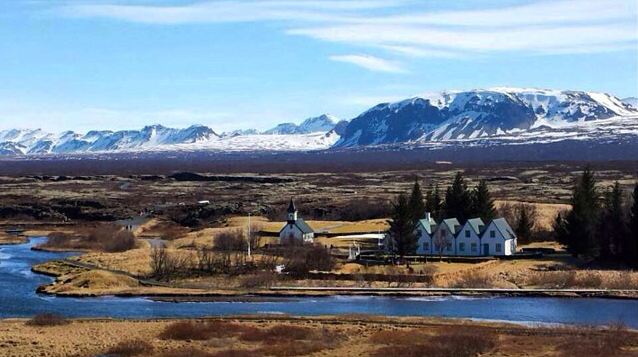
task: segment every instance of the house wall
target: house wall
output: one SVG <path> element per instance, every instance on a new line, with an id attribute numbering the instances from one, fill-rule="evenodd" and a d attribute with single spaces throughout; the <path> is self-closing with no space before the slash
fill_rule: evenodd
<path id="1" fill-rule="evenodd" d="M 491 223 L 487 228 L 484 233 L 482 237 L 481 244 L 481 255 L 485 255 L 483 249 L 484 244 L 489 244 L 489 256 L 498 256 L 511 255 L 515 252 L 512 249 L 512 239 L 506 239 L 495 225 Z M 500 250 L 497 249 L 499 244 L 500 246 Z M 493 234 L 490 232 L 494 232 Z"/>
<path id="2" fill-rule="evenodd" d="M 466 223 L 461 229 L 458 234 L 456 238 L 456 255 L 461 256 L 478 256 L 482 255 L 481 248 L 481 241 L 479 235 L 475 233 L 475 232 L 470 225 Z M 469 232 L 469 237 L 467 237 L 466 232 Z M 472 245 L 474 245 L 474 250 L 472 249 Z"/>
<path id="3" fill-rule="evenodd" d="M 439 237 L 446 236 L 446 240 L 448 243 L 443 251 L 443 255 L 455 255 L 455 239 L 454 235 L 450 229 L 446 224 L 441 224 L 436 230 L 433 235 L 432 242 L 432 255 L 439 255 L 439 248 L 436 247 L 436 242 L 439 241 Z"/>
<path id="4" fill-rule="evenodd" d="M 417 247 L 416 254 L 423 255 L 433 255 L 433 247 L 432 238 L 424 229 L 420 223 L 417 229 L 418 239 L 418 243 Z M 424 244 L 427 243 L 427 247 L 426 244 Z"/>

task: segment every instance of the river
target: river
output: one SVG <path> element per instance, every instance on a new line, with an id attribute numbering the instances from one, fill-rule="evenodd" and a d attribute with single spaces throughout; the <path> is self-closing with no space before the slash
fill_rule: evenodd
<path id="1" fill-rule="evenodd" d="M 407 298 L 368 296 L 347 296 L 288 298 L 274 301 L 254 302 L 183 302 L 177 303 L 153 301 L 145 298 L 100 297 L 96 298 L 64 298 L 38 294 L 34 291 L 38 285 L 50 283 L 52 278 L 31 272 L 31 266 L 49 260 L 71 256 L 73 253 L 54 253 L 30 250 L 33 245 L 41 243 L 45 238 L 34 238 L 27 244 L 0 246 L 0 318 L 25 317 L 47 312 L 60 314 L 69 317 L 98 317 L 137 318 L 172 317 L 198 317 L 216 315 L 255 314 L 323 315 L 356 314 L 368 314 L 398 316 L 434 316 L 529 323 L 554 323 L 599 325 L 621 322 L 633 328 L 638 328 L 638 300 L 628 300 L 585 298 L 499 297 L 490 298 L 440 297 Z"/>

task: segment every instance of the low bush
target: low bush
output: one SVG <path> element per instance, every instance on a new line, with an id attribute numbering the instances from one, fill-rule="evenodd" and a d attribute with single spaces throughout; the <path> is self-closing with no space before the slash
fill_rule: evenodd
<path id="1" fill-rule="evenodd" d="M 120 357 L 129 357 L 134 356 L 149 355 L 153 350 L 153 346 L 148 343 L 148 342 L 140 340 L 131 340 L 122 342 L 115 346 L 109 349 L 106 354 L 107 356 Z"/>
<path id="2" fill-rule="evenodd" d="M 264 271 L 254 274 L 246 275 L 240 278 L 240 286 L 244 288 L 249 288 L 270 287 L 276 282 L 277 278 L 276 274 L 269 272 Z"/>
<path id="3" fill-rule="evenodd" d="M 38 314 L 26 322 L 27 325 L 32 326 L 54 326 L 65 325 L 70 322 L 64 317 L 60 315 L 49 313 L 44 313 L 42 314 Z"/>
<path id="4" fill-rule="evenodd" d="M 98 250 L 106 252 L 123 252 L 135 248 L 136 244 L 135 236 L 131 232 L 124 230 L 120 227 L 113 225 L 103 225 L 93 229 L 87 236 L 74 236 L 61 232 L 53 232 L 49 234 L 46 242 L 40 246 L 44 248 L 73 249 L 82 250 L 87 249 Z"/>
<path id="5" fill-rule="evenodd" d="M 241 326 L 225 322 L 215 321 L 204 322 L 182 321 L 170 324 L 160 333 L 159 338 L 167 340 L 207 340 L 213 338 L 220 338 L 230 336 L 241 331 Z"/>
<path id="6" fill-rule="evenodd" d="M 484 353 L 494 348 L 495 344 L 495 338 L 487 332 L 477 328 L 468 328 L 461 326 L 451 326 L 446 328 L 442 328 L 436 335 L 429 335 L 422 331 L 417 329 L 407 330 L 387 330 L 378 332 L 371 337 L 370 341 L 375 344 L 381 344 L 386 346 L 378 348 L 373 354 L 374 357 L 389 357 L 393 356 L 412 357 L 473 357 Z"/>

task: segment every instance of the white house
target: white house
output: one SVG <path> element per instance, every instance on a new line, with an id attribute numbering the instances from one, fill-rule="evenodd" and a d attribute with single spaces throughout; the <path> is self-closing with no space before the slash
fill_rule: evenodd
<path id="1" fill-rule="evenodd" d="M 485 225 L 481 218 L 474 218 L 469 220 L 458 230 L 455 241 L 456 248 L 455 255 L 462 256 L 481 256 L 481 235 L 485 229 Z"/>
<path id="2" fill-rule="evenodd" d="M 436 223 L 429 212 L 425 212 L 425 218 L 417 221 L 416 230 L 418 241 L 416 252 L 416 254 L 423 255 L 430 255 L 434 253 L 433 246 L 433 233 L 436 227 Z"/>
<path id="3" fill-rule="evenodd" d="M 279 232 L 279 244 L 294 243 L 310 243 L 314 242 L 314 231 L 302 218 L 298 218 L 297 210 L 292 199 L 291 198 L 287 213 L 287 223 Z"/>
<path id="4" fill-rule="evenodd" d="M 451 218 L 442 221 L 436 228 L 433 234 L 432 241 L 433 250 L 432 255 L 438 255 L 441 251 L 442 255 L 455 255 L 455 241 L 456 233 L 459 229 L 461 225 L 456 218 Z"/>
<path id="5" fill-rule="evenodd" d="M 487 226 L 481 237 L 482 255 L 487 256 L 494 256 L 513 255 L 516 251 L 517 239 L 513 230 L 504 218 L 498 218 L 491 221 Z"/>

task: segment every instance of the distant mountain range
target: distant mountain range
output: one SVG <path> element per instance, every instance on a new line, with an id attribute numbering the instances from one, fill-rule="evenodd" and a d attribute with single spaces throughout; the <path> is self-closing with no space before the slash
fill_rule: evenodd
<path id="1" fill-rule="evenodd" d="M 443 147 L 535 144 L 573 140 L 609 141 L 638 138 L 638 98 L 619 99 L 606 93 L 593 92 L 506 88 L 493 88 L 487 90 L 451 91 L 419 96 L 396 102 L 378 104 L 351 120 L 340 120 L 328 114 L 306 119 L 301 124 L 283 123 L 262 133 L 254 129 L 217 133 L 207 126 L 196 125 L 183 129 L 166 128 L 160 125 L 147 126 L 139 130 L 111 131 L 91 131 L 85 134 L 79 134 L 71 131 L 55 134 L 38 130 L 6 130 L 0 132 L 0 155 L 31 155 L 191 150 L 246 151 L 302 151 L 328 149 L 402 147 L 428 147 L 439 149 Z"/>

